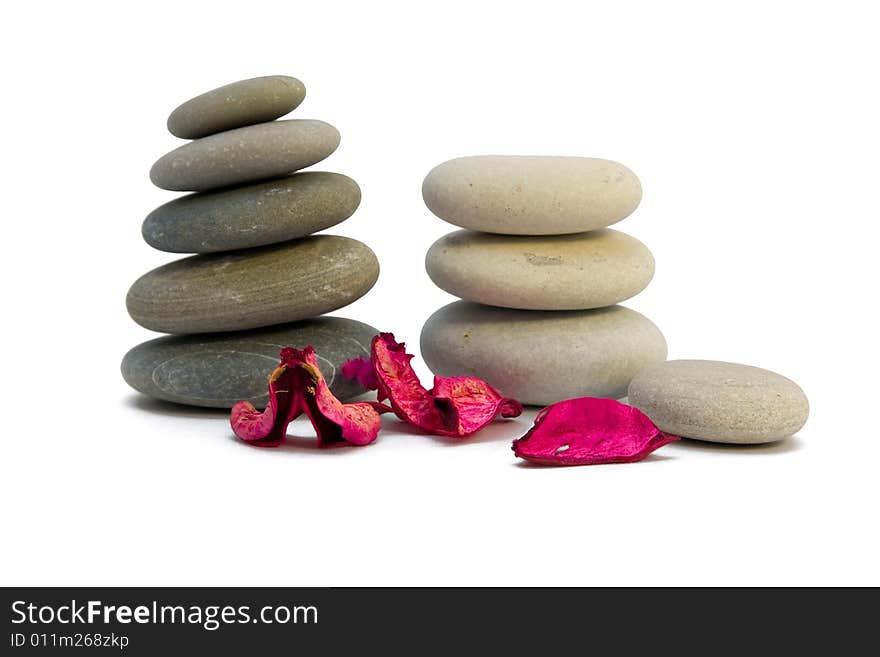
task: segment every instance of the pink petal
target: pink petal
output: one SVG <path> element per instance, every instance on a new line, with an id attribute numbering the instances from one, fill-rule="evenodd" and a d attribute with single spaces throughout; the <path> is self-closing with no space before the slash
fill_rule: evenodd
<path id="1" fill-rule="evenodd" d="M 347 361 L 343 364 L 341 369 L 342 375 L 346 378 L 358 381 L 366 390 L 377 390 L 378 384 L 375 371 L 370 358 L 366 357 L 358 357 Z"/>
<path id="2" fill-rule="evenodd" d="M 374 441 L 381 426 L 381 413 L 392 412 L 391 408 L 378 402 L 360 402 L 344 404 L 333 395 L 319 371 L 315 362 L 314 366 L 318 376 L 314 379 L 315 385 L 315 393 L 306 397 L 305 409 L 316 431 L 319 445 L 342 440 L 357 445 L 365 445 Z"/>
<path id="3" fill-rule="evenodd" d="M 533 427 L 521 438 L 514 441 L 512 448 L 516 456 L 532 462 L 547 465 L 584 465 L 610 463 L 625 463 L 639 461 L 658 448 L 680 438 L 659 430 L 644 413 L 635 408 L 610 399 L 584 397 L 558 402 L 543 409 L 536 418 Z"/>
<path id="4" fill-rule="evenodd" d="M 288 425 L 303 412 L 301 389 L 304 385 L 302 372 L 296 367 L 287 366 L 282 356 L 282 362 L 271 375 L 269 381 L 269 404 L 264 411 L 260 412 L 249 401 L 239 401 L 232 407 L 230 420 L 233 431 L 238 438 L 259 446 L 270 447 L 278 446 L 285 440 Z"/>
<path id="5" fill-rule="evenodd" d="M 480 379 L 468 376 L 452 377 L 434 377 L 434 387 L 431 392 L 435 399 L 435 405 L 444 410 L 441 414 L 445 416 L 446 426 L 453 427 L 449 435 L 466 436 L 478 431 L 491 422 L 499 415 L 506 418 L 519 416 L 524 408 L 517 400 L 502 397 L 496 390 Z"/>
<path id="6" fill-rule="evenodd" d="M 392 409 L 377 402 L 342 403 L 331 393 L 319 368 L 313 347 L 309 346 L 302 350 L 286 348 L 281 351 L 281 363 L 270 378 L 269 391 L 269 406 L 261 413 L 248 402 L 239 402 L 232 408 L 231 421 L 234 434 L 243 440 L 262 446 L 278 446 L 285 440 L 288 424 L 304 411 L 312 422 L 320 445 L 343 440 L 360 446 L 374 441 L 381 426 L 380 414 Z"/>
<path id="7" fill-rule="evenodd" d="M 382 333 L 373 338 L 371 353 L 372 362 L 377 376 L 379 402 L 388 399 L 396 415 L 401 419 L 417 426 L 443 426 L 443 419 L 428 390 L 423 387 L 413 369 L 410 362 L 414 356 L 405 352 L 405 344 L 396 342 L 392 333 Z"/>
<path id="8" fill-rule="evenodd" d="M 398 343 L 392 333 L 382 333 L 373 339 L 371 354 L 378 385 L 378 400 L 388 399 L 395 414 L 404 421 L 428 433 L 461 437 L 469 435 L 484 427 L 500 414 L 505 417 L 514 417 L 522 413 L 522 406 L 515 400 L 503 397 L 493 388 L 479 379 L 472 377 L 435 377 L 433 390 L 428 391 L 420 382 L 411 365 L 412 355 L 405 352 L 405 343 Z"/>

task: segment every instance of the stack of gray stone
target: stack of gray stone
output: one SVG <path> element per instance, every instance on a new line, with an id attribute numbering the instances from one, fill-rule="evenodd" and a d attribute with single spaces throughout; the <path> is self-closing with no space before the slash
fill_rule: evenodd
<path id="1" fill-rule="evenodd" d="M 571 157 L 479 156 L 455 159 L 435 167 L 424 180 L 423 197 L 429 209 L 441 219 L 466 229 L 447 234 L 430 248 L 426 260 L 427 273 L 438 287 L 462 299 L 440 309 L 425 322 L 421 337 L 421 354 L 434 373 L 443 376 L 469 374 L 486 380 L 504 394 L 531 405 L 546 405 L 564 399 L 585 396 L 620 398 L 626 396 L 628 383 L 642 368 L 665 361 L 667 345 L 659 329 L 643 315 L 616 304 L 637 294 L 649 284 L 654 272 L 654 259 L 647 247 L 631 236 L 606 227 L 629 216 L 640 203 L 642 191 L 636 175 L 623 165 L 603 159 Z"/>
<path id="2" fill-rule="evenodd" d="M 170 335 L 141 344 L 127 353 L 122 362 L 122 375 L 133 388 L 153 397 L 185 404 L 225 408 L 244 398 L 258 406 L 266 404 L 267 378 L 276 365 L 281 347 L 314 345 L 331 389 L 343 399 L 363 392 L 357 383 L 343 378 L 337 370 L 346 359 L 367 355 L 374 328 L 351 319 L 318 317 L 350 304 L 371 289 L 378 277 L 379 263 L 369 246 L 342 236 L 312 235 L 348 219 L 357 209 L 362 194 L 354 180 L 335 172 L 299 171 L 323 160 L 339 146 L 340 133 L 326 122 L 304 119 L 276 120 L 301 104 L 306 89 L 298 79 L 284 76 L 270 76 L 241 81 L 210 91 L 180 105 L 167 119 L 171 134 L 190 141 L 160 158 L 151 168 L 150 179 L 162 189 L 195 192 L 168 202 L 150 213 L 143 224 L 142 235 L 149 245 L 165 252 L 198 254 L 159 267 L 136 280 L 126 296 L 129 314 L 140 326 Z"/>

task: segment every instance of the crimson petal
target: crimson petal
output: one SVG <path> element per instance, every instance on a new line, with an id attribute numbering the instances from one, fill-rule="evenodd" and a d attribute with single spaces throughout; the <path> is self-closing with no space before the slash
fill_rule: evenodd
<path id="1" fill-rule="evenodd" d="M 344 377 L 350 379 L 355 380 L 367 390 L 376 390 L 378 386 L 375 370 L 369 357 L 362 356 L 347 361 L 342 365 L 341 372 Z"/>
<path id="2" fill-rule="evenodd" d="M 514 399 L 502 397 L 495 389 L 480 379 L 468 376 L 452 377 L 434 377 L 434 387 L 431 392 L 435 399 L 435 404 L 441 409 L 445 409 L 446 425 L 453 428 L 450 435 L 467 436 L 479 430 L 494 420 L 499 414 L 506 418 L 519 416 L 523 409 L 522 405 Z"/>
<path id="3" fill-rule="evenodd" d="M 280 445 L 285 439 L 288 425 L 304 411 L 301 391 L 305 386 L 304 372 L 297 367 L 286 362 L 282 351 L 281 363 L 270 376 L 268 389 L 269 403 L 263 412 L 259 411 L 248 401 L 239 401 L 232 407 L 230 420 L 233 431 L 238 438 L 258 446 L 273 447 Z"/>
<path id="4" fill-rule="evenodd" d="M 545 408 L 537 415 L 533 427 L 522 437 L 513 442 L 512 448 L 516 456 L 535 463 L 547 465 L 581 465 L 636 462 L 644 458 L 659 447 L 679 439 L 679 437 L 662 432 L 645 414 L 635 408 L 610 399 L 584 397 L 558 402 Z"/>
<path id="5" fill-rule="evenodd" d="M 460 437 L 469 435 L 483 428 L 500 414 L 504 417 L 516 417 L 522 412 L 522 406 L 516 400 L 504 397 L 488 384 L 474 377 L 434 377 L 434 389 L 428 391 L 420 382 L 411 365 L 412 355 L 405 352 L 405 343 L 398 343 L 392 333 L 381 333 L 372 340 L 371 357 L 377 380 L 379 401 L 389 400 L 394 413 L 402 420 L 428 433 Z"/>
<path id="6" fill-rule="evenodd" d="M 345 441 L 358 445 L 365 445 L 374 441 L 381 426 L 380 414 L 393 410 L 379 402 L 363 402 L 343 404 L 330 391 L 318 366 L 314 349 L 310 345 L 303 350 L 284 348 L 281 353 L 281 363 L 271 376 L 269 386 L 269 404 L 263 412 L 259 412 L 247 401 L 238 402 L 232 409 L 230 420 L 234 434 L 243 440 L 259 446 L 278 446 L 285 440 L 288 424 L 305 411 L 315 429 L 319 445 L 331 442 Z"/>

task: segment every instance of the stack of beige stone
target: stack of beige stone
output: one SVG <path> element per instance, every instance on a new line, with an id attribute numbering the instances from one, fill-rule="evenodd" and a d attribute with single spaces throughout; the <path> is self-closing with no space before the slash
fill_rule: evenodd
<path id="1" fill-rule="evenodd" d="M 546 405 L 562 399 L 584 396 L 625 398 L 630 381 L 641 369 L 665 361 L 668 347 L 659 329 L 643 315 L 617 304 L 644 290 L 654 274 L 654 257 L 640 241 L 620 231 L 606 228 L 629 216 L 641 202 L 642 188 L 634 173 L 621 164 L 603 159 L 571 157 L 480 156 L 453 159 L 434 168 L 423 182 L 423 197 L 429 209 L 440 218 L 463 229 L 444 236 L 431 247 L 426 258 L 427 272 L 438 287 L 462 299 L 440 309 L 426 321 L 421 337 L 421 352 L 429 367 L 438 375 L 468 374 L 481 377 L 505 394 L 531 405 Z"/>

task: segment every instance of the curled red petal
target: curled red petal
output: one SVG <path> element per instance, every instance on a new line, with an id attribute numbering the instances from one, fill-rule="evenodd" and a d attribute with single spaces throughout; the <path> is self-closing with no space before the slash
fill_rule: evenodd
<path id="1" fill-rule="evenodd" d="M 341 372 L 344 377 L 350 379 L 355 380 L 367 390 L 377 390 L 378 383 L 371 359 L 367 357 L 358 357 L 347 361 L 342 365 Z"/>
<path id="2" fill-rule="evenodd" d="M 420 382 L 410 363 L 413 355 L 406 353 L 404 343 L 398 343 L 392 333 L 381 333 L 374 337 L 371 347 L 371 357 L 377 379 L 378 401 L 389 400 L 395 414 L 401 419 L 416 426 L 444 426 L 444 421 L 429 392 Z"/>
<path id="3" fill-rule="evenodd" d="M 343 404 L 333 395 L 320 372 L 313 351 L 307 362 L 302 366 L 310 375 L 314 386 L 310 393 L 304 396 L 306 412 L 315 428 L 319 445 L 342 440 L 357 445 L 365 445 L 374 441 L 381 426 L 381 413 L 390 412 L 391 408 L 378 402 L 360 402 Z"/>
<path id="4" fill-rule="evenodd" d="M 248 402 L 239 402 L 232 408 L 231 423 L 235 435 L 248 442 L 262 446 L 277 446 L 285 440 L 288 424 L 305 411 L 315 429 L 319 445 L 343 440 L 360 446 L 374 441 L 381 426 L 380 413 L 392 411 L 389 407 L 377 402 L 342 403 L 331 393 L 319 368 L 313 347 L 309 346 L 303 350 L 284 348 L 281 353 L 281 363 L 269 379 L 269 404 L 263 412 L 259 412 Z"/>
<path id="5" fill-rule="evenodd" d="M 398 343 L 392 333 L 381 333 L 372 340 L 371 357 L 377 380 L 379 401 L 388 399 L 395 414 L 404 421 L 428 433 L 451 436 L 463 437 L 478 431 L 499 416 L 514 417 L 522 413 L 522 406 L 515 400 L 503 397 L 493 388 L 483 381 L 474 377 L 435 377 L 433 390 L 427 390 L 420 382 L 411 365 L 412 355 L 405 352 L 405 343 Z"/>
<path id="6" fill-rule="evenodd" d="M 434 377 L 434 387 L 431 392 L 435 399 L 435 403 L 444 415 L 445 426 L 450 427 L 450 435 L 466 436 L 478 431 L 491 422 L 499 415 L 506 418 L 519 416 L 523 409 L 522 405 L 514 399 L 502 397 L 498 391 L 480 379 L 468 376 L 452 377 Z"/>
<path id="7" fill-rule="evenodd" d="M 543 409 L 536 418 L 533 427 L 522 437 L 513 442 L 512 448 L 516 456 L 531 462 L 547 465 L 585 465 L 611 463 L 625 463 L 639 461 L 658 448 L 680 438 L 663 432 L 644 414 L 635 408 L 610 399 L 584 397 L 558 402 Z"/>
<path id="8" fill-rule="evenodd" d="M 280 445 L 285 439 L 288 425 L 303 412 L 301 389 L 304 384 L 303 373 L 295 366 L 291 367 L 285 364 L 282 351 L 282 362 L 269 377 L 269 403 L 264 411 L 258 411 L 249 401 L 239 401 L 232 407 L 230 420 L 233 431 L 238 438 L 259 446 L 272 447 Z"/>

